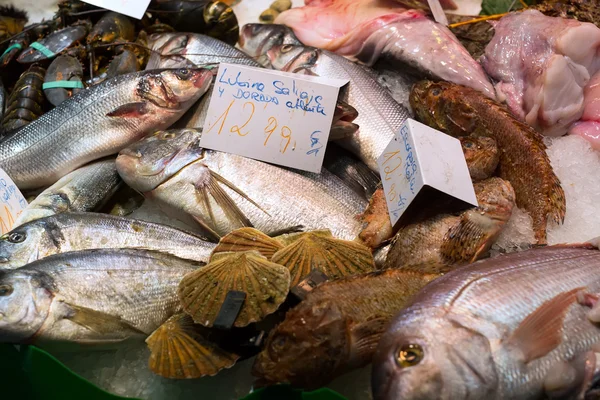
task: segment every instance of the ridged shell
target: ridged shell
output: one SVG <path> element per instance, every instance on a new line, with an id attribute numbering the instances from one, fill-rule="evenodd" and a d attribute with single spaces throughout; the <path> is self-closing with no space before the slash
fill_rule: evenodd
<path id="1" fill-rule="evenodd" d="M 230 353 L 220 348 L 197 333 L 193 331 L 193 325 L 190 317 L 184 314 L 177 314 L 170 318 L 145 340 L 151 352 L 149 363 L 150 370 L 156 374 L 169 379 L 193 379 L 205 376 L 213 376 L 223 369 L 232 367 L 240 357 L 234 353 Z"/>
<path id="2" fill-rule="evenodd" d="M 216 254 L 226 252 L 240 252 L 253 250 L 257 250 L 269 260 L 273 255 L 273 254 L 285 246 L 277 240 L 270 237 L 256 229 L 247 227 L 235 230 L 223 237 L 213 251 L 211 255 L 211 262 Z"/>
<path id="3" fill-rule="evenodd" d="M 291 287 L 295 286 L 314 269 L 318 269 L 325 273 L 331 280 L 375 270 L 375 266 L 373 256 L 369 248 L 355 242 L 341 240 L 325 235 L 321 232 L 309 232 L 297 235 L 297 239 L 288 246 L 274 254 L 271 261 L 289 268 L 291 276 Z"/>
<path id="4" fill-rule="evenodd" d="M 288 269 L 281 265 L 270 262 L 256 251 L 233 253 L 227 257 L 221 257 L 205 266 L 186 275 L 179 284 L 179 296 L 184 310 L 187 314 L 191 315 L 195 322 L 208 327 L 212 326 L 225 300 L 227 293 L 232 290 L 246 292 L 246 298 L 234 325 L 236 327 L 243 327 L 255 322 L 276 311 L 280 304 L 285 300 L 290 288 L 290 275 Z"/>

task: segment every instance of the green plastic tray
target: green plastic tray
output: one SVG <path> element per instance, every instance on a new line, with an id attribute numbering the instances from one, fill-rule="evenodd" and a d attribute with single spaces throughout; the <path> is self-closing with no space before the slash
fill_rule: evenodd
<path id="1" fill-rule="evenodd" d="M 0 380 L 5 388 L 10 388 L 9 393 L 18 393 L 18 397 L 10 397 L 31 400 L 39 399 L 48 400 L 108 400 L 131 399 L 114 395 L 103 390 L 73 372 L 54 357 L 45 351 L 33 346 L 21 346 L 20 351 L 11 345 L 2 344 L 0 348 Z M 329 389 L 325 388 L 310 392 L 293 389 L 286 385 L 280 385 L 255 391 L 241 400 L 347 400 L 343 396 Z"/>

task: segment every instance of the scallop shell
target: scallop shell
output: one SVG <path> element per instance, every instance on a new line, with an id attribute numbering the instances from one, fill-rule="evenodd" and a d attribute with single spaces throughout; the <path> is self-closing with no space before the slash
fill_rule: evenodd
<path id="1" fill-rule="evenodd" d="M 180 283 L 178 293 L 184 310 L 187 314 L 191 315 L 195 322 L 208 327 L 212 326 L 225 300 L 227 293 L 232 290 L 246 292 L 246 298 L 234 323 L 234 327 L 243 327 L 255 322 L 276 311 L 280 304 L 285 300 L 290 288 L 290 275 L 288 269 L 281 265 L 273 263 L 256 251 L 236 252 L 226 257 L 221 257 L 205 266 L 186 275 Z"/>
<path id="2" fill-rule="evenodd" d="M 205 376 L 213 376 L 223 369 L 232 367 L 241 356 L 223 350 L 194 331 L 192 322 L 190 317 L 184 314 L 177 314 L 170 318 L 150 335 L 146 340 L 147 345 L 151 352 L 149 359 L 149 367 L 152 372 L 163 377 L 171 379 L 193 379 Z"/>
<path id="3" fill-rule="evenodd" d="M 212 252 L 210 261 L 216 260 L 214 258 L 218 253 L 229 252 L 241 252 L 245 251 L 256 250 L 268 259 L 272 257 L 274 253 L 283 248 L 285 246 L 277 240 L 270 237 L 256 229 L 246 227 L 244 228 L 236 229 L 222 238 L 219 243 Z"/>
<path id="4" fill-rule="evenodd" d="M 330 280 L 338 279 L 342 277 L 369 272 L 375 270 L 375 263 L 370 249 L 358 243 L 334 238 L 325 231 L 317 231 L 294 235 L 296 240 L 272 256 L 271 261 L 289 268 L 291 276 L 291 287 L 295 286 L 314 269 L 319 269 L 328 276 Z"/>

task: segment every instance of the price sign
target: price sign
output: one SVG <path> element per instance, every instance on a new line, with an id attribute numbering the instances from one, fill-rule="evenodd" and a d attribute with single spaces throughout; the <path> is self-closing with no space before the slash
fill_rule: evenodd
<path id="1" fill-rule="evenodd" d="M 393 227 L 421 190 L 426 186 L 435 189 L 474 206 L 478 205 L 475 193 L 462 148 L 459 140 L 409 118 L 401 127 L 379 158 L 378 163 L 391 222 Z"/>
<path id="2" fill-rule="evenodd" d="M 320 172 L 336 105 L 339 90 L 348 80 L 331 79 L 295 74 L 231 64 L 221 63 L 218 70 L 201 140 L 202 147 L 235 154 L 271 163 L 313 172 Z"/>
<path id="3" fill-rule="evenodd" d="M 27 206 L 27 201 L 9 176 L 0 168 L 0 235 L 9 232 L 12 228 L 17 218 Z"/>
<path id="4" fill-rule="evenodd" d="M 82 0 L 86 3 L 94 5 L 98 7 L 107 9 L 113 11 L 141 20 L 151 0 Z"/>

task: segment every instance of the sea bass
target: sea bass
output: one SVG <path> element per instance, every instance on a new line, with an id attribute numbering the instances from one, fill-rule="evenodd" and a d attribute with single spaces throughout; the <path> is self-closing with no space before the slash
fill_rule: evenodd
<path id="1" fill-rule="evenodd" d="M 287 313 L 284 321 L 271 331 L 264 348 L 255 361 L 252 372 L 263 384 L 287 383 L 307 389 L 315 389 L 325 385 L 337 376 L 370 363 L 380 337 L 391 318 L 407 304 L 411 297 L 430 281 L 439 276 L 434 274 L 425 274 L 408 271 L 389 270 L 365 274 L 323 283 L 308 294 L 306 299 Z"/>
<path id="2" fill-rule="evenodd" d="M 276 46 L 289 44 L 294 45 L 302 45 L 291 29 L 285 25 L 273 24 L 246 24 L 241 29 L 239 41 L 239 45 L 242 50 L 262 65 L 266 67 L 271 67 L 270 62 L 267 56 L 267 52 L 272 48 Z"/>
<path id="3" fill-rule="evenodd" d="M 481 261 L 449 273 L 428 285 L 412 299 L 411 304 L 396 316 L 382 337 L 373 360 L 372 382 L 374 400 L 413 399 L 505 399 L 583 398 L 584 393 L 599 375 L 597 356 L 600 337 L 598 303 L 600 287 L 600 253 L 596 246 L 586 245 L 560 245 L 524 251 Z"/>
<path id="4" fill-rule="evenodd" d="M 331 0 L 316 2 L 283 12 L 275 19 L 274 23 L 288 25 L 304 45 L 318 47 L 362 62 L 371 67 L 380 58 L 392 59 L 398 68 L 411 67 L 428 77 L 438 80 L 445 80 L 474 88 L 491 98 L 495 98 L 494 89 L 483 69 L 470 55 L 454 35 L 446 27 L 431 20 L 421 11 L 403 9 L 396 2 L 375 0 Z"/>
<path id="5" fill-rule="evenodd" d="M 20 189 L 36 188 L 53 184 L 68 173 L 91 161 L 117 152 L 153 129 L 166 128 L 179 118 L 207 89 L 213 74 L 207 69 L 178 69 L 174 70 L 155 70 L 123 75 L 116 77 L 75 95 L 38 119 L 9 135 L 0 144 L 0 166 L 13 180 Z M 43 168 L 39 167 L 43 159 Z"/>
<path id="6" fill-rule="evenodd" d="M 356 64 L 343 57 L 327 51 L 309 47 L 289 45 L 272 47 L 267 53 L 274 68 L 289 72 L 310 74 L 330 78 L 349 79 L 350 83 L 345 90 L 340 91 L 340 99 L 357 109 L 358 115 L 353 122 L 359 126 L 359 130 L 347 139 L 338 140 L 338 143 L 355 154 L 373 170 L 378 172 L 377 160 L 385 148 L 403 123 L 410 115 L 407 109 L 395 101 L 389 92 L 377 82 L 377 78 L 374 73 L 365 67 Z M 407 86 L 405 90 L 409 92 L 411 88 Z"/>
<path id="7" fill-rule="evenodd" d="M 181 258 L 193 260 L 199 263 L 207 263 L 215 244 L 208 241 L 198 235 L 165 225 L 105 214 L 87 212 L 85 213 L 63 213 L 31 221 L 14 229 L 0 237 L 0 269 L 15 269 L 34 261 L 54 254 L 91 249 L 114 248 L 132 248 L 153 250 L 171 254 Z"/>
<path id="8" fill-rule="evenodd" d="M 15 222 L 13 229 L 27 222 L 52 215 L 65 212 L 82 212 L 98 210 L 118 189 L 122 185 L 122 181 L 116 170 L 114 159 L 96 162 L 79 168 L 65 176 L 37 196 L 25 209 Z"/>
<path id="9" fill-rule="evenodd" d="M 329 229 L 335 237 L 348 240 L 356 239 L 363 224 L 355 217 L 367 207 L 367 201 L 347 186 L 337 177 L 324 169 L 318 174 L 291 170 L 236 155 L 200 148 L 201 131 L 195 130 L 170 130 L 156 133 L 121 151 L 117 159 L 117 170 L 127 184 L 160 203 L 166 212 L 174 213 L 185 222 L 191 222 L 216 238 L 244 226 L 252 226 L 267 233 L 301 225 L 308 230 Z"/>
<path id="10" fill-rule="evenodd" d="M 546 228 L 549 220 L 559 223 L 563 222 L 566 209 L 566 199 L 560 182 L 553 170 L 541 135 L 532 128 L 514 118 L 505 107 L 483 96 L 475 90 L 450 83 L 423 81 L 414 86 L 410 100 L 414 111 L 418 119 L 432 127 L 455 137 L 468 136 L 488 136 L 496 140 L 500 153 L 499 176 L 509 181 L 514 188 L 517 206 L 526 210 L 532 217 L 536 239 L 539 244 L 546 244 Z"/>

